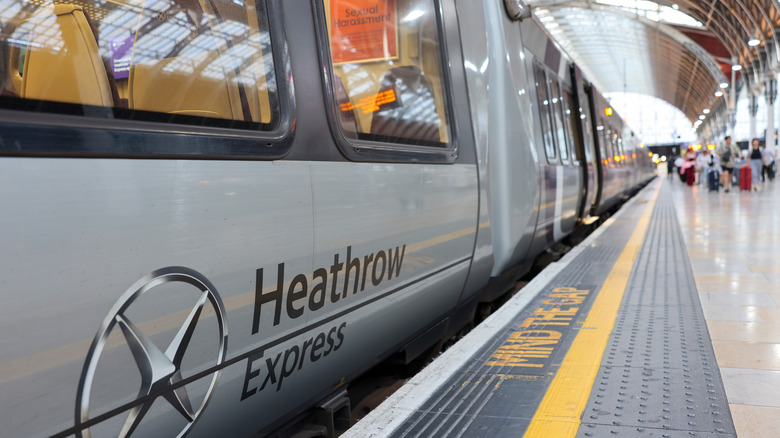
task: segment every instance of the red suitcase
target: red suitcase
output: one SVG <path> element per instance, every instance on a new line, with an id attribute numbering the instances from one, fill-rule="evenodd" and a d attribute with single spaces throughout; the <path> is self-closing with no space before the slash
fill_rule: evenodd
<path id="1" fill-rule="evenodd" d="M 686 181 L 688 186 L 693 186 L 695 181 L 695 168 L 692 166 L 687 168 L 685 172 L 686 174 Z"/>
<path id="2" fill-rule="evenodd" d="M 746 166 L 741 167 L 739 172 L 740 190 L 745 190 L 750 191 L 752 187 L 751 188 L 752 180 L 752 170 L 750 166 Z"/>

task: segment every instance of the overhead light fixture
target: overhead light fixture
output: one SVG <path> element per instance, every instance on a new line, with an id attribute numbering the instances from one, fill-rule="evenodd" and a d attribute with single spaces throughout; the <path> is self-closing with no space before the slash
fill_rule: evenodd
<path id="1" fill-rule="evenodd" d="M 678 4 L 673 4 L 672 7 L 675 10 L 679 10 L 679 8 Z"/>
<path id="2" fill-rule="evenodd" d="M 715 94 L 716 97 L 720 97 L 723 96 L 723 92 L 721 91 L 716 91 Z"/>
<path id="3" fill-rule="evenodd" d="M 725 89 L 729 87 L 729 84 L 725 82 L 721 83 L 719 85 L 721 89 Z"/>
<path id="4" fill-rule="evenodd" d="M 734 71 L 738 71 L 742 70 L 743 67 L 739 64 L 735 64 L 731 66 Z"/>
<path id="5" fill-rule="evenodd" d="M 699 118 L 699 120 L 705 120 L 706 118 L 706 116 L 704 115 L 700 115 Z"/>
<path id="6" fill-rule="evenodd" d="M 760 45 L 761 41 L 755 38 L 752 39 L 748 41 L 748 43 L 749 46 L 754 47 Z"/>
<path id="7" fill-rule="evenodd" d="M 704 109 L 703 111 L 703 115 L 704 113 L 705 115 L 710 113 L 710 109 Z"/>

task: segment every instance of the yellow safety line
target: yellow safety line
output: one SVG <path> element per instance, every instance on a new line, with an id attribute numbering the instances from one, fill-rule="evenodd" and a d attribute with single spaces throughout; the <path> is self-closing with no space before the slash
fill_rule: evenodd
<path id="1" fill-rule="evenodd" d="M 646 206 L 631 237 L 621 253 L 594 302 L 586 320 L 582 328 L 574 340 L 550 386 L 539 406 L 523 438 L 552 437 L 574 437 L 579 429 L 581 418 L 592 390 L 629 278 L 633 265 L 645 236 L 661 184 L 657 183 L 654 194 Z"/>

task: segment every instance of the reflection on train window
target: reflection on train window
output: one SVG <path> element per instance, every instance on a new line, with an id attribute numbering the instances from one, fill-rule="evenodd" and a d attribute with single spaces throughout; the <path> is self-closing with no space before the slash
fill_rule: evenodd
<path id="1" fill-rule="evenodd" d="M 555 75 L 550 74 L 550 88 L 551 94 L 552 112 L 555 124 L 555 129 L 557 144 L 561 159 L 564 163 L 568 162 L 569 156 L 565 132 L 564 132 L 566 128 L 564 124 L 563 112 L 563 99 L 558 79 Z"/>
<path id="2" fill-rule="evenodd" d="M 89 107 L 111 107 L 115 117 L 206 125 L 270 129 L 278 117 L 275 79 L 269 32 L 264 2 L 237 0 L 59 0 L 51 1 L 36 0 L 28 2 L 6 2 L 10 5 L 0 11 L 0 24 L 6 36 L 0 46 L 5 55 L 0 64 L 3 76 L 2 102 L 4 106 L 29 108 L 34 101 L 37 110 L 92 114 Z"/>
<path id="3" fill-rule="evenodd" d="M 585 158 L 589 163 L 593 158 L 595 151 L 596 145 L 591 146 L 595 149 L 591 149 L 589 139 L 594 139 L 592 115 L 591 113 L 589 96 L 585 93 L 585 99 L 580 100 L 581 106 L 579 109 L 579 116 L 582 121 L 584 129 L 584 135 L 583 142 L 585 153 Z"/>
<path id="4" fill-rule="evenodd" d="M 579 129 L 577 129 L 577 124 L 580 123 L 580 117 L 579 110 L 576 106 L 572 92 L 570 88 L 566 87 L 563 92 L 565 105 L 565 114 L 567 130 L 567 137 L 569 141 L 570 150 L 575 160 L 583 160 L 582 150 L 576 146 L 582 144 L 582 141 Z"/>
<path id="5" fill-rule="evenodd" d="M 446 147 L 451 138 L 443 73 L 438 21 L 433 0 L 379 0 L 367 1 L 345 0 L 324 0 L 333 75 L 333 91 L 342 130 L 347 138 L 417 145 Z"/>
<path id="6" fill-rule="evenodd" d="M 612 158 L 609 139 L 611 135 L 611 131 L 609 130 L 609 126 L 605 123 L 604 119 L 601 119 L 601 135 L 599 141 L 599 148 L 601 156 L 605 164 L 611 163 Z"/>
<path id="7" fill-rule="evenodd" d="M 543 138 L 546 154 L 549 161 L 554 161 L 556 157 L 556 150 L 553 135 L 551 112 L 551 108 L 552 104 L 549 97 L 549 93 L 547 87 L 546 71 L 539 64 L 534 64 L 534 68 L 538 101 Z"/>

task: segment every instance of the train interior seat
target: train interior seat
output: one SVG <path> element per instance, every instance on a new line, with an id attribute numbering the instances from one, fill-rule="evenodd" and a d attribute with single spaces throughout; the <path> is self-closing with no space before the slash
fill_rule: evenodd
<path id="1" fill-rule="evenodd" d="M 11 50 L 11 63 L 12 79 L 19 97 L 25 98 L 111 107 L 114 101 L 110 79 L 100 54 L 96 35 L 82 6 L 67 4 L 58 4 L 41 8 L 30 20 L 31 28 L 28 42 L 23 58 L 23 69 L 18 67 L 22 57 L 19 50 Z"/>
<path id="2" fill-rule="evenodd" d="M 363 131 L 360 127 L 359 120 L 355 112 L 355 108 L 352 104 L 344 86 L 341 77 L 335 75 L 334 80 L 334 92 L 337 106 L 339 110 L 339 118 L 344 132 L 347 136 L 352 137 L 356 136 L 357 133 Z"/>
<path id="3" fill-rule="evenodd" d="M 440 122 L 436 108 L 436 101 L 430 83 L 420 68 L 415 65 L 408 65 L 391 68 L 382 79 L 379 96 L 388 103 L 378 105 L 378 109 L 373 114 L 371 125 L 371 134 L 408 138 L 425 141 L 440 142 Z"/>
<path id="4" fill-rule="evenodd" d="M 137 33 L 128 83 L 129 104 L 132 109 L 188 115 L 269 123 L 271 116 L 270 101 L 260 35 L 261 31 L 253 4 L 245 8 L 238 8 L 230 2 L 213 2 L 209 0 L 201 0 L 182 3 L 188 7 L 188 16 L 203 17 L 207 25 L 199 27 L 201 31 L 197 36 L 189 35 L 190 40 L 180 42 L 178 51 L 162 59 L 150 59 L 137 51 L 144 51 L 144 38 L 155 39 L 153 35 Z M 230 42 L 221 37 L 224 33 L 216 31 L 223 23 L 244 25 L 248 30 L 248 39 L 254 53 L 247 58 L 237 58 L 230 47 L 236 42 Z M 239 65 L 237 59 L 244 59 L 243 65 Z"/>
<path id="5" fill-rule="evenodd" d="M 132 66 L 129 79 L 129 104 L 132 109 L 188 115 L 229 119 L 243 119 L 236 81 L 228 79 L 222 64 L 220 52 L 215 51 L 208 51 L 199 53 L 137 63 Z M 217 71 L 216 78 L 205 73 L 210 71 Z"/>

